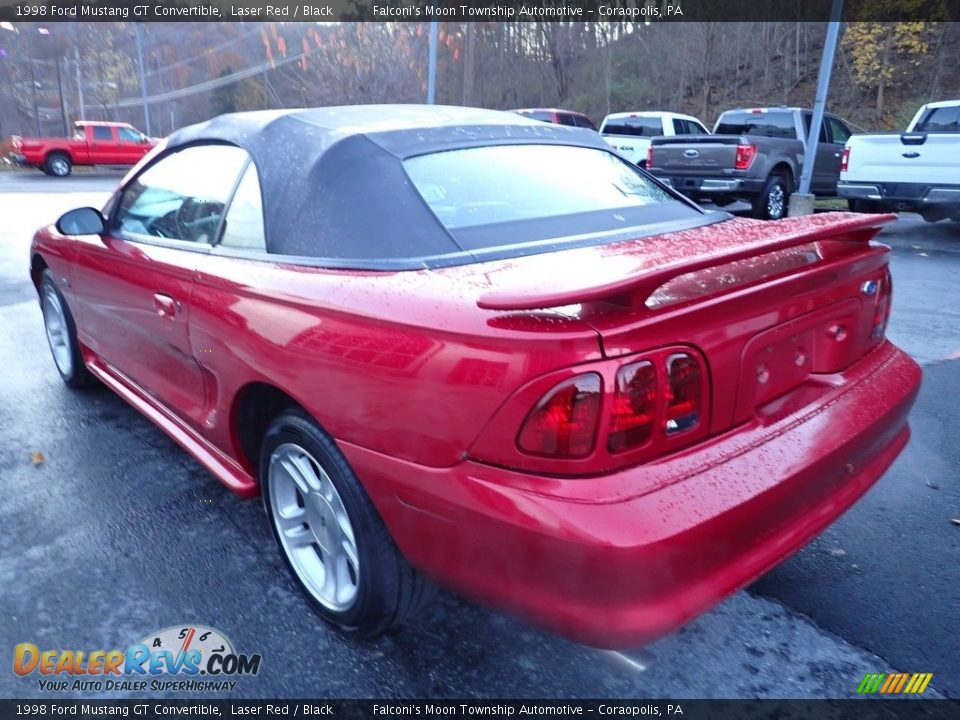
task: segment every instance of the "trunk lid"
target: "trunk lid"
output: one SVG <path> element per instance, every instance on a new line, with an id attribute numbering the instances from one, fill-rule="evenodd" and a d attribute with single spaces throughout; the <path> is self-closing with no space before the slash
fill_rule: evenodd
<path id="1" fill-rule="evenodd" d="M 869 242 L 891 217 L 829 213 L 769 223 L 739 219 L 692 230 L 627 242 L 519 259 L 485 268 L 483 278 L 488 289 L 477 300 L 479 307 L 505 314 L 549 308 L 591 325 L 599 334 L 604 357 L 620 357 L 678 344 L 694 347 L 705 357 L 712 380 L 710 432 L 715 434 L 755 416 L 771 421 L 808 403 L 837 383 L 838 375 L 881 342 L 889 304 L 888 247 Z"/>

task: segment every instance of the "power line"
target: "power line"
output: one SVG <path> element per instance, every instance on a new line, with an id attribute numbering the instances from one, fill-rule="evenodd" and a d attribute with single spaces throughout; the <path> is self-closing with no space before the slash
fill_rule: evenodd
<path id="1" fill-rule="evenodd" d="M 206 81 L 180 89 L 149 95 L 144 98 L 126 98 L 115 101 L 111 105 L 120 108 L 135 107 L 141 105 L 145 102 L 149 104 L 179 99 L 203 92 L 207 92 L 259 74 L 271 69 L 284 66 L 297 61 L 313 52 L 313 49 L 276 61 L 266 61 L 212 80 Z"/>
<path id="2" fill-rule="evenodd" d="M 262 28 L 250 31 L 236 38 L 224 42 L 214 47 L 208 49 L 190 58 L 178 61 L 169 65 L 146 72 L 147 77 L 158 75 L 162 73 L 168 72 L 178 67 L 192 63 L 203 58 L 210 53 L 214 53 L 251 37 L 262 32 Z M 171 41 L 167 39 L 160 41 L 163 43 L 167 43 Z"/>

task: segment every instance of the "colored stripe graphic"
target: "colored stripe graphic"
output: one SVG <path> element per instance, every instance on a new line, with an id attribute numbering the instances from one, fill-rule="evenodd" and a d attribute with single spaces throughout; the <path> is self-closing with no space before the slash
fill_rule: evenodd
<path id="1" fill-rule="evenodd" d="M 933 673 L 897 673 L 885 674 L 867 673 L 856 690 L 858 694 L 872 694 L 878 692 L 882 694 L 923 694 L 933 677 Z"/>

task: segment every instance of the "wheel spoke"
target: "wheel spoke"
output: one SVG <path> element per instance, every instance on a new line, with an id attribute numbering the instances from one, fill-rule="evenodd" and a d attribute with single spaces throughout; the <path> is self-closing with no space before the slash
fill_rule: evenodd
<path id="1" fill-rule="evenodd" d="M 313 532 L 305 524 L 301 523 L 292 524 L 281 531 L 286 541 L 291 549 L 295 549 L 307 547 L 315 544 L 316 540 Z"/>
<path id="2" fill-rule="evenodd" d="M 303 495 L 305 496 L 316 490 L 319 485 L 318 480 L 309 463 L 305 458 L 288 456 L 281 461 L 283 467 Z"/>

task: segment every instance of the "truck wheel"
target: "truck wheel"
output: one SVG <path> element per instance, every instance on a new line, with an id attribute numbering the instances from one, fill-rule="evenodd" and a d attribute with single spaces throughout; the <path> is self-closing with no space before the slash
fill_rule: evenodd
<path id="1" fill-rule="evenodd" d="M 70 157 L 63 153 L 56 152 L 48 156 L 44 167 L 46 174 L 58 177 L 65 177 L 71 174 L 72 168 L 72 163 Z"/>
<path id="2" fill-rule="evenodd" d="M 790 191 L 789 183 L 783 176 L 775 174 L 768 178 L 761 194 L 752 203 L 754 217 L 765 220 L 779 220 L 786 216 Z"/>

